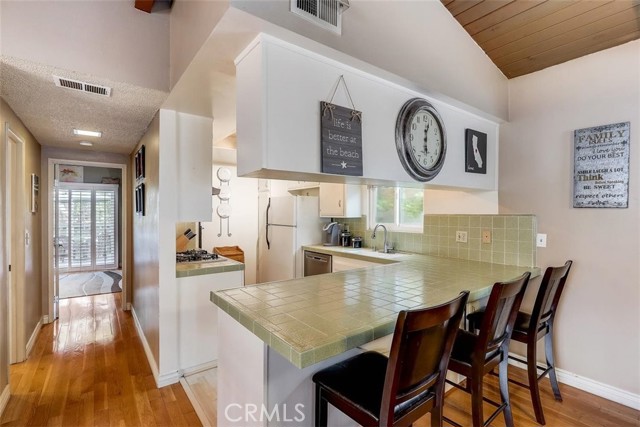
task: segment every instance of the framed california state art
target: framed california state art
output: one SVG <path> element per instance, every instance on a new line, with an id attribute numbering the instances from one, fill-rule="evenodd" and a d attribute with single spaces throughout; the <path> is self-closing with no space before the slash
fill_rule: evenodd
<path id="1" fill-rule="evenodd" d="M 487 135 L 488 134 L 471 129 L 465 129 L 465 172 L 469 173 L 486 174 L 487 172 Z"/>

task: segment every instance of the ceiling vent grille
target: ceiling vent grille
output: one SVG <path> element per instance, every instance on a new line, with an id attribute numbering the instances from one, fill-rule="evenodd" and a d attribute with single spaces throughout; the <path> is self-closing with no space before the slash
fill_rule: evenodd
<path id="1" fill-rule="evenodd" d="M 341 18 L 342 14 L 349 6 L 349 0 L 291 0 L 291 11 L 296 14 L 326 29 L 328 29 L 336 33 L 341 34 Z"/>
<path id="2" fill-rule="evenodd" d="M 76 80 L 65 78 L 59 76 L 53 75 L 55 85 L 59 87 L 70 89 L 103 96 L 107 96 L 107 97 L 111 95 L 111 88 L 104 86 L 96 85 Z"/>

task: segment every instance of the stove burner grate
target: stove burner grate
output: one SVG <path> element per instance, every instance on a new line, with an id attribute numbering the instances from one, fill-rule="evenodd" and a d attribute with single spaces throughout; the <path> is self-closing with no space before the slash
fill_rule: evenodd
<path id="1" fill-rule="evenodd" d="M 197 262 L 219 259 L 217 254 L 210 253 L 205 250 L 199 249 L 194 249 L 176 253 L 176 263 Z"/>

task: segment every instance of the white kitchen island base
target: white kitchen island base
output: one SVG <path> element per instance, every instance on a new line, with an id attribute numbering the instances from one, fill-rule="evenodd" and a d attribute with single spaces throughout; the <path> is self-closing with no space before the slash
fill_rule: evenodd
<path id="1" fill-rule="evenodd" d="M 315 388 L 311 377 L 317 371 L 359 353 L 359 349 L 353 349 L 339 355 L 302 369 L 298 368 L 268 346 L 259 338 L 222 310 L 218 308 L 219 337 L 217 423 L 218 427 L 237 426 L 249 427 L 260 426 L 289 426 L 310 427 L 314 425 L 314 402 Z M 335 427 L 358 426 L 355 422 L 330 406 L 328 424 Z"/>
<path id="2" fill-rule="evenodd" d="M 470 290 L 470 301 L 477 301 L 488 296 L 494 283 L 514 279 L 528 270 L 539 276 L 539 269 L 421 255 L 399 255 L 396 263 L 228 290 L 211 293 L 210 300 L 218 307 L 219 337 L 218 426 L 293 426 L 308 427 L 314 425 L 314 385 L 311 378 L 315 372 L 362 352 L 358 347 L 392 333 L 399 311 L 437 306 L 458 296 L 462 290 Z M 339 411 L 329 406 L 328 421 L 331 426 L 352 426 L 356 424 Z"/>

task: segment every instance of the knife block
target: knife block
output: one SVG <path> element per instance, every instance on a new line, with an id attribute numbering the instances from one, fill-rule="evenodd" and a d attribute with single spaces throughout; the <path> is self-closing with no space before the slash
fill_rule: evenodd
<path id="1" fill-rule="evenodd" d="M 177 237 L 176 242 L 176 251 L 179 252 L 183 252 L 187 250 L 187 246 L 190 240 L 185 235 L 181 235 Z"/>

